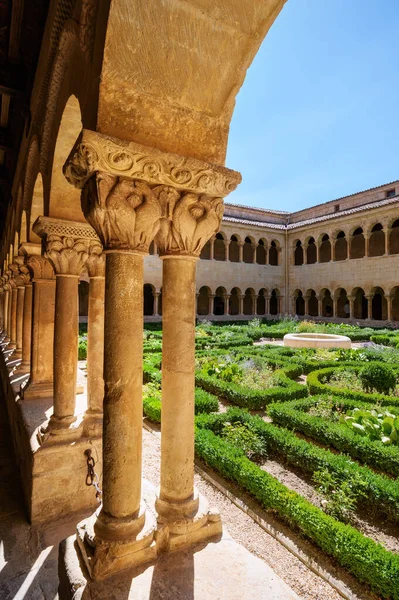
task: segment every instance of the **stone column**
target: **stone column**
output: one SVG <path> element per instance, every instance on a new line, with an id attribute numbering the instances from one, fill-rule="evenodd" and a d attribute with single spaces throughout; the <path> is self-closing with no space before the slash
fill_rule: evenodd
<path id="1" fill-rule="evenodd" d="M 159 302 L 160 292 L 155 292 L 153 293 L 154 299 L 154 315 L 159 315 Z"/>
<path id="2" fill-rule="evenodd" d="M 322 314 L 322 298 L 320 296 L 316 296 L 318 303 L 318 316 L 320 317 L 324 316 Z"/>
<path id="3" fill-rule="evenodd" d="M 252 257 L 252 263 L 255 264 L 256 264 L 256 244 L 252 243 L 251 245 L 253 254 Z"/>
<path id="4" fill-rule="evenodd" d="M 349 303 L 350 309 L 349 319 L 354 319 L 355 317 L 355 297 L 353 296 L 348 296 Z"/>
<path id="5" fill-rule="evenodd" d="M 18 293 L 16 283 L 14 279 L 10 280 L 11 289 L 11 293 L 10 297 L 11 301 L 11 309 L 9 315 L 9 324 L 10 338 L 10 342 L 7 349 L 16 349 L 16 337 L 17 315 L 17 295 Z"/>
<path id="6" fill-rule="evenodd" d="M 309 304 L 310 296 L 306 295 L 304 296 L 305 312 L 305 317 L 309 317 Z"/>
<path id="7" fill-rule="evenodd" d="M 45 217 L 39 217 L 33 225 L 34 232 L 42 238 L 45 250 L 45 257 L 53 266 L 56 276 L 54 337 L 54 360 L 53 364 L 54 378 L 54 392 L 53 413 L 47 427 L 43 432 L 43 440 L 59 436 L 73 436 L 77 433 L 75 409 L 76 405 L 76 393 L 78 350 L 78 330 L 79 322 L 78 299 L 78 291 L 79 279 L 85 264 L 92 250 L 92 245 L 99 247 L 101 253 L 101 246 L 95 233 L 88 224 Z"/>
<path id="8" fill-rule="evenodd" d="M 252 303 L 252 315 L 256 315 L 257 313 L 257 299 L 258 295 L 257 294 L 253 294 L 251 295 Z"/>
<path id="9" fill-rule="evenodd" d="M 230 313 L 229 308 L 229 303 L 231 296 L 230 294 L 225 294 L 223 298 L 224 300 L 224 315 L 228 315 Z"/>
<path id="10" fill-rule="evenodd" d="M 334 297 L 333 298 L 333 315 L 331 315 L 335 318 L 338 317 L 338 298 Z"/>
<path id="11" fill-rule="evenodd" d="M 365 237 L 365 257 L 368 257 L 369 255 L 369 247 L 370 237 L 370 233 L 366 233 L 364 237 Z"/>
<path id="12" fill-rule="evenodd" d="M 243 262 L 243 249 L 244 243 L 242 242 L 238 242 L 239 250 L 239 262 Z"/>
<path id="13" fill-rule="evenodd" d="M 392 296 L 388 294 L 386 297 L 387 303 L 387 320 L 390 321 L 392 320 L 392 308 L 393 298 Z"/>
<path id="14" fill-rule="evenodd" d="M 385 239 L 385 255 L 389 255 L 390 253 L 390 240 L 391 228 L 389 227 L 384 227 Z"/>
<path id="15" fill-rule="evenodd" d="M 215 294 L 211 294 L 210 293 L 209 298 L 208 315 L 212 316 L 214 313 L 214 302 Z"/>
<path id="16" fill-rule="evenodd" d="M 0 290 L 0 333 L 1 335 L 4 329 L 4 299 L 5 293 L 3 287 L 1 287 Z M 0 279 L 1 282 L 1 278 L 0 277 Z M 1 286 L 2 282 L 0 284 Z"/>
<path id="17" fill-rule="evenodd" d="M 10 304 L 11 291 L 11 287 L 9 283 L 8 282 L 5 287 L 4 304 L 4 332 L 5 336 L 3 341 L 5 342 L 3 343 L 8 343 L 10 341 L 9 328 Z"/>
<path id="18" fill-rule="evenodd" d="M 87 266 L 90 280 L 89 287 L 88 312 L 88 336 L 87 359 L 87 394 L 88 408 L 86 412 L 84 426 L 85 434 L 91 436 L 102 436 L 104 385 L 103 365 L 104 361 L 104 311 L 105 289 L 105 255 L 101 253 L 102 249 L 99 245 L 97 254 L 93 252 L 87 262 Z"/>
<path id="19" fill-rule="evenodd" d="M 334 261 L 336 260 L 336 238 L 332 238 L 331 241 L 331 260 Z"/>
<path id="20" fill-rule="evenodd" d="M 216 237 L 214 236 L 212 236 L 210 240 L 210 260 L 214 260 L 214 244 Z"/>
<path id="21" fill-rule="evenodd" d="M 271 314 L 270 313 L 270 300 L 271 296 L 269 295 L 265 295 L 265 315 Z"/>
<path id="22" fill-rule="evenodd" d="M 31 341 L 32 319 L 32 306 L 33 290 L 31 280 L 26 280 L 25 289 L 23 311 L 22 347 L 22 361 L 17 371 L 22 374 L 30 372 L 31 354 Z"/>
<path id="23" fill-rule="evenodd" d="M 23 321 L 24 307 L 25 285 L 23 280 L 20 275 L 17 279 L 17 298 L 16 321 L 16 349 L 13 355 L 14 358 L 22 358 L 23 331 Z"/>
<path id="24" fill-rule="evenodd" d="M 367 303 L 367 319 L 370 320 L 372 319 L 372 303 L 373 295 L 371 294 L 367 296 L 366 295 Z"/>
<path id="25" fill-rule="evenodd" d="M 28 254 L 26 263 L 32 275 L 33 293 L 32 305 L 31 358 L 30 378 L 21 391 L 24 400 L 36 398 L 53 396 L 53 353 L 54 331 L 55 291 L 55 276 L 51 264 L 43 257 L 34 253 L 32 248 L 32 254 Z M 34 250 L 40 251 L 40 246 Z"/>
<path id="26" fill-rule="evenodd" d="M 244 313 L 244 304 L 245 294 L 240 294 L 239 296 L 238 294 L 239 306 L 239 315 L 243 315 Z"/>
<path id="27" fill-rule="evenodd" d="M 320 261 L 320 246 L 321 242 L 317 243 L 315 241 L 316 249 L 316 262 L 319 263 Z"/>

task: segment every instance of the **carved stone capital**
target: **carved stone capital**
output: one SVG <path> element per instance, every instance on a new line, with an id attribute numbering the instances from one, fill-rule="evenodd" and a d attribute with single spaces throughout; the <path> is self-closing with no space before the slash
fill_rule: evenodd
<path id="1" fill-rule="evenodd" d="M 53 267 L 49 261 L 45 257 L 41 255 L 31 255 L 26 259 L 26 264 L 32 276 L 33 280 L 55 280 L 55 275 Z"/>
<path id="2" fill-rule="evenodd" d="M 175 189 L 167 186 L 159 186 L 153 189 L 159 199 L 162 210 L 159 229 L 155 238 L 159 251 L 160 256 L 164 255 L 182 255 L 198 257 L 203 247 L 210 237 L 218 231 L 223 214 L 223 198 L 212 198 L 204 194 L 200 195 L 191 192 L 181 193 Z"/>
<path id="3" fill-rule="evenodd" d="M 102 246 L 100 242 L 93 242 L 90 247 L 90 251 L 89 256 L 86 262 L 86 266 L 88 271 L 89 277 L 105 277 L 105 255 Z"/>
<path id="4" fill-rule="evenodd" d="M 34 224 L 33 229 L 44 241 L 44 255 L 53 265 L 56 274 L 67 274 L 79 276 L 80 275 L 91 252 L 91 246 L 101 246 L 95 231 L 87 224 L 48 218 L 46 217 L 39 217 Z"/>
<path id="5" fill-rule="evenodd" d="M 171 153 L 164 152 L 154 148 L 131 142 L 109 137 L 96 132 L 84 129 L 78 139 L 64 166 L 64 173 L 69 182 L 78 188 L 83 189 L 86 183 L 94 173 L 103 173 L 145 182 L 151 185 L 167 185 L 182 191 L 208 195 L 212 197 L 225 197 L 237 187 L 241 180 L 241 174 L 217 165 Z"/>
<path id="6" fill-rule="evenodd" d="M 158 230 L 161 213 L 161 207 L 157 196 L 147 183 L 140 181 L 135 181 L 103 173 L 98 173 L 87 182 L 82 192 L 82 209 L 87 220 L 96 231 L 103 245 L 105 250 L 129 250 L 144 254 L 148 252 L 149 246 Z"/>

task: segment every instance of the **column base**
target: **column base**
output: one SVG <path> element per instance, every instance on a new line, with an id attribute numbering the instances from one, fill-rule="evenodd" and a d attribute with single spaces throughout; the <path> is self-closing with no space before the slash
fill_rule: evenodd
<path id="1" fill-rule="evenodd" d="M 17 369 L 15 370 L 15 374 L 22 375 L 26 374 L 30 372 L 30 363 L 28 362 L 21 362 L 21 363 Z"/>
<path id="2" fill-rule="evenodd" d="M 36 398 L 47 398 L 53 396 L 53 382 L 33 382 L 29 379 L 21 388 L 21 398 L 24 400 L 28 400 Z"/>
<path id="3" fill-rule="evenodd" d="M 103 429 L 103 412 L 92 412 L 89 410 L 87 410 L 84 416 L 83 426 L 84 430 L 84 435 L 90 438 L 95 437 L 101 437 Z"/>
<path id="4" fill-rule="evenodd" d="M 52 415 L 48 423 L 43 425 L 38 431 L 37 436 L 39 444 L 41 445 L 45 443 L 56 443 L 60 442 L 73 441 L 80 437 L 82 433 L 83 425 L 82 419 L 78 420 L 76 416 L 62 418 L 58 418 Z"/>
<path id="5" fill-rule="evenodd" d="M 220 514 L 215 510 L 210 510 L 208 503 L 204 496 L 200 494 L 195 490 L 193 499 L 180 505 L 176 503 L 172 503 L 163 500 L 158 496 L 155 504 L 158 515 L 158 525 L 165 530 L 166 534 L 159 541 L 159 551 L 167 551 L 171 552 L 187 548 L 199 543 L 205 543 L 209 541 L 215 541 L 222 536 L 223 531 Z"/>
<path id="6" fill-rule="evenodd" d="M 92 580 L 102 580 L 118 572 L 139 567 L 139 566 L 153 562 L 157 556 L 157 547 L 155 541 L 155 533 L 156 525 L 155 518 L 142 501 L 139 515 L 131 524 L 132 530 L 139 529 L 136 534 L 132 533 L 129 537 L 124 539 L 123 533 L 126 525 L 129 532 L 129 526 L 125 522 L 120 523 L 122 529 L 118 530 L 119 522 L 115 521 L 116 528 L 112 532 L 112 526 L 108 529 L 106 522 L 102 523 L 98 518 L 100 509 L 87 519 L 77 524 L 77 538 L 78 552 L 84 563 L 89 575 Z M 109 539 L 114 536 L 115 540 Z"/>

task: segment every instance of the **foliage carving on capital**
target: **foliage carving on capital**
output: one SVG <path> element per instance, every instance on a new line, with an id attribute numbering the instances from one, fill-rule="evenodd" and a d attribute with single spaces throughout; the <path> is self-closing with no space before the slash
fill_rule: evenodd
<path id="1" fill-rule="evenodd" d="M 69 274 L 79 276 L 83 269 L 89 255 L 90 240 L 86 239 L 75 239 L 71 237 L 56 235 L 48 235 L 46 239 L 46 245 L 45 256 L 53 265 L 56 274 Z"/>
<path id="2" fill-rule="evenodd" d="M 212 198 L 203 194 L 198 195 L 191 192 L 179 193 L 176 189 L 166 186 L 159 186 L 153 190 L 157 194 L 162 210 L 162 216 L 159 229 L 155 239 L 160 251 L 160 255 L 176 255 L 199 256 L 204 245 L 219 229 L 223 214 L 223 198 Z"/>
<path id="3" fill-rule="evenodd" d="M 141 253 L 148 253 L 148 249 L 159 227 L 161 214 L 161 208 L 157 196 L 148 184 L 141 182 L 103 173 L 98 173 L 88 180 L 82 192 L 82 210 L 87 220 L 96 232 L 106 250 L 131 250 Z"/>
<path id="4" fill-rule="evenodd" d="M 32 255 L 27 258 L 26 264 L 34 280 L 55 280 L 55 275 L 54 270 L 52 265 L 44 256 L 38 255 Z"/>
<path id="5" fill-rule="evenodd" d="M 89 256 L 86 262 L 86 266 L 88 271 L 89 277 L 104 277 L 105 273 L 105 255 L 103 252 L 103 248 L 100 242 L 93 242 L 90 246 L 89 252 Z"/>

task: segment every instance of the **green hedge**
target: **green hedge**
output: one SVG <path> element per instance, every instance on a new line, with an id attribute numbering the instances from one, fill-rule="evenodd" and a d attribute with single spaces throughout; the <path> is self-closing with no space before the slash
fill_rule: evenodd
<path id="1" fill-rule="evenodd" d="M 269 455 L 278 455 L 287 463 L 296 467 L 311 476 L 317 471 L 325 469 L 332 473 L 341 481 L 348 480 L 356 491 L 356 484 L 361 476 L 361 491 L 366 491 L 367 497 L 362 501 L 363 505 L 369 505 L 375 510 L 386 515 L 393 521 L 399 521 L 399 483 L 385 476 L 377 474 L 368 467 L 358 465 L 347 457 L 321 448 L 298 437 L 289 430 L 267 423 L 257 416 L 253 416 L 241 409 L 231 408 L 225 413 L 199 416 L 196 421 L 198 427 L 212 430 L 215 434 L 220 434 L 225 422 L 237 422 L 244 423 L 260 437 L 264 440 Z"/>
<path id="2" fill-rule="evenodd" d="M 387 346 L 395 347 L 396 348 L 399 342 L 399 336 L 397 332 L 391 332 L 393 333 L 382 334 L 378 334 L 370 336 L 370 340 L 376 344 Z"/>
<path id="3" fill-rule="evenodd" d="M 330 422 L 324 418 L 310 415 L 301 411 L 308 410 L 312 406 L 316 405 L 320 398 L 313 398 L 300 402 L 278 403 L 270 404 L 267 411 L 275 423 L 292 430 L 298 431 L 313 439 L 344 453 L 348 454 L 354 458 L 376 469 L 395 477 L 399 477 L 399 446 L 385 446 L 379 441 L 373 441 L 357 434 L 343 424 Z M 360 403 L 341 400 L 336 403 L 344 409 L 356 406 L 362 407 Z M 394 406 L 391 410 L 395 410 Z"/>
<path id="4" fill-rule="evenodd" d="M 217 397 L 199 388 L 195 388 L 195 415 L 208 414 L 218 410 L 219 406 Z M 150 396 L 143 398 L 144 413 L 152 422 L 161 423 L 161 401 L 157 398 Z"/>
<path id="5" fill-rule="evenodd" d="M 339 397 L 357 400 L 361 402 L 365 402 L 382 405 L 383 406 L 390 405 L 392 406 L 399 405 L 399 398 L 376 393 L 370 393 L 354 391 L 346 388 L 338 388 L 328 383 L 322 383 L 321 380 L 324 376 L 328 378 L 338 371 L 351 370 L 358 372 L 362 368 L 358 366 L 353 366 L 349 365 L 341 367 L 319 369 L 308 374 L 307 379 L 307 385 L 311 395 L 324 394 L 328 394 Z M 387 363 L 380 363 L 385 366 Z"/>
<path id="6" fill-rule="evenodd" d="M 363 535 L 350 525 L 346 525 L 334 519 L 296 493 L 290 490 L 247 458 L 241 450 L 233 447 L 224 440 L 208 430 L 196 429 L 195 452 L 211 467 L 223 476 L 233 481 L 256 498 L 264 508 L 276 511 L 281 518 L 294 525 L 325 552 L 336 559 L 338 563 L 358 578 L 360 582 L 369 584 L 373 591 L 386 599 L 399 600 L 399 557 Z"/>
<path id="7" fill-rule="evenodd" d="M 295 382 L 289 378 L 301 373 L 301 368 L 294 365 L 284 369 L 280 369 L 275 371 L 278 383 L 277 387 L 261 390 L 256 390 L 244 387 L 238 384 L 224 381 L 214 376 L 210 376 L 200 373 L 195 374 L 196 385 L 201 387 L 209 392 L 234 404 L 243 407 L 254 410 L 264 410 L 269 403 L 279 401 L 286 401 L 306 397 L 308 393 L 306 386 Z"/>

